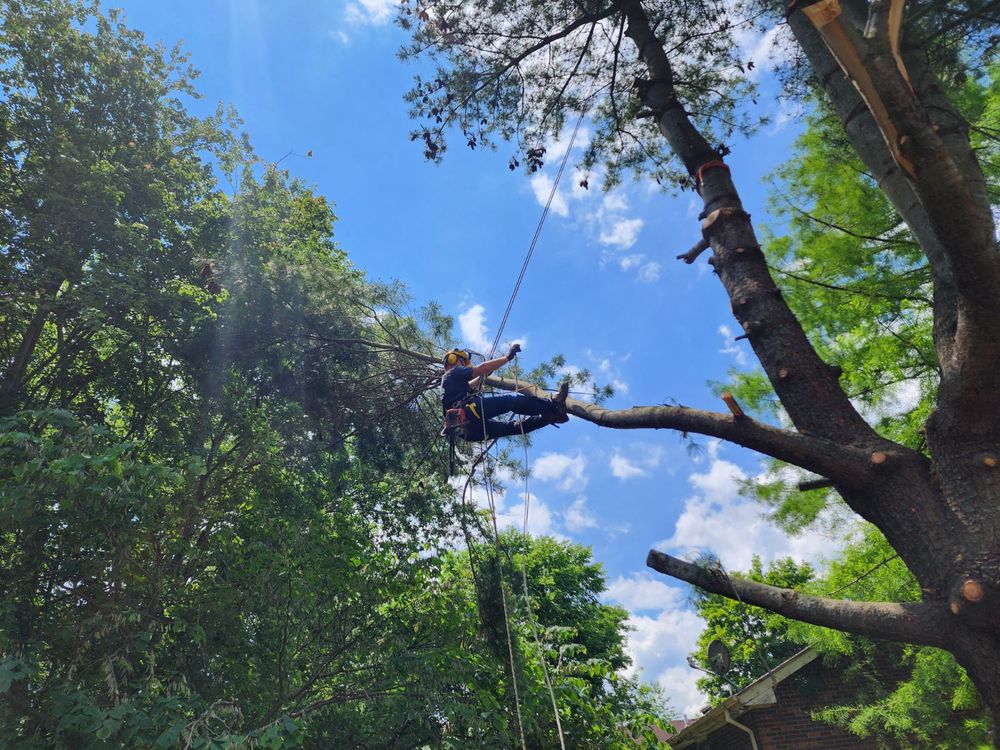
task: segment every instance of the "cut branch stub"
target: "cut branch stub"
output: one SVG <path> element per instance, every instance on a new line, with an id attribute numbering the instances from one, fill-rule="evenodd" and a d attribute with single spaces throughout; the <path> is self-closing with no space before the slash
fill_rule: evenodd
<path id="1" fill-rule="evenodd" d="M 703 252 L 709 248 L 709 242 L 703 237 L 690 249 L 685 253 L 676 256 L 676 258 L 683 261 L 688 264 L 692 264 L 700 255 Z"/>
<path id="2" fill-rule="evenodd" d="M 702 232 L 703 236 L 706 240 L 710 238 L 711 234 L 717 230 L 720 224 L 720 220 L 734 218 L 749 221 L 751 216 L 741 208 L 733 207 L 723 207 L 710 212 L 702 222 Z"/>
<path id="3" fill-rule="evenodd" d="M 722 392 L 721 397 L 732 414 L 736 419 L 744 418 L 745 414 L 740 406 L 730 392 Z"/>
<path id="4" fill-rule="evenodd" d="M 979 582 L 969 579 L 962 584 L 961 591 L 962 595 L 967 601 L 975 603 L 982 601 L 984 594 L 983 586 Z"/>
<path id="5" fill-rule="evenodd" d="M 832 479 L 826 478 L 816 478 L 818 479 L 805 480 L 798 483 L 798 490 L 803 492 L 831 487 L 835 484 Z"/>

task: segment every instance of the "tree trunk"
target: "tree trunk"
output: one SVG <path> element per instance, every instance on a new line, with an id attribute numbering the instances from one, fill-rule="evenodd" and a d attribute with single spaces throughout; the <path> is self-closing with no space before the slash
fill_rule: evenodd
<path id="1" fill-rule="evenodd" d="M 875 37 L 857 40 L 874 50 L 863 59 L 871 66 L 869 88 L 882 97 L 883 121 L 880 125 L 826 50 L 796 12 L 792 20 L 833 99 L 850 137 L 914 233 L 929 259 L 935 283 L 935 341 L 943 375 L 939 407 L 927 428 L 932 459 L 880 437 L 853 408 L 839 384 L 838 373 L 819 358 L 771 278 L 728 168 L 691 121 L 674 91 L 672 71 L 661 41 L 654 36 L 640 0 L 623 0 L 627 30 L 651 76 L 640 88 L 643 104 L 656 116 L 659 129 L 695 180 L 704 203 L 702 232 L 713 253 L 710 261 L 729 295 L 734 313 L 800 436 L 826 439 L 864 459 L 864 468 L 849 475 L 846 462 L 827 474 L 850 507 L 881 530 L 921 584 L 925 600 L 913 609 L 908 605 L 812 600 L 791 592 L 745 590 L 740 598 L 800 620 L 870 636 L 936 646 L 952 651 L 977 686 L 996 726 L 1000 724 L 1000 557 L 1000 514 L 994 506 L 1000 490 L 997 400 L 1000 396 L 1000 340 L 990 322 L 1000 317 L 995 301 L 1000 270 L 991 217 L 983 202 L 968 142 L 958 143 L 922 113 L 918 95 L 936 96 L 935 81 L 921 68 L 916 91 L 910 90 L 895 61 Z M 656 568 L 732 599 L 732 582 L 720 585 L 683 565 Z M 886 117 L 892 131 L 906 137 L 889 148 L 883 136 Z M 979 413 L 970 412 L 978 397 Z"/>
<path id="2" fill-rule="evenodd" d="M 7 415 L 17 410 L 22 396 L 29 364 L 47 320 L 55 305 L 55 299 L 52 293 L 48 293 L 39 303 L 22 338 L 10 367 L 4 375 L 2 386 L 0 390 L 0 415 Z"/>

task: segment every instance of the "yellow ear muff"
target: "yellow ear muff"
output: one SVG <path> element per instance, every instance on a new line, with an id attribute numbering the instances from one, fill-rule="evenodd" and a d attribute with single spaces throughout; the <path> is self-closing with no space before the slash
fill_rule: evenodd
<path id="1" fill-rule="evenodd" d="M 450 350 L 445 357 L 445 366 L 448 367 L 455 365 L 461 360 L 471 364 L 471 356 L 469 352 L 464 350 Z"/>

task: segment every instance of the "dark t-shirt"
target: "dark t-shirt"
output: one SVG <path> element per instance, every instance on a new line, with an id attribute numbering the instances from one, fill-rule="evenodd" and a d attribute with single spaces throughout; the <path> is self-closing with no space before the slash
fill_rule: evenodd
<path id="1" fill-rule="evenodd" d="M 457 365 L 444 372 L 441 383 L 443 389 L 442 402 L 445 409 L 449 408 L 457 402 L 465 399 L 469 393 L 469 382 L 473 376 L 473 367 Z"/>

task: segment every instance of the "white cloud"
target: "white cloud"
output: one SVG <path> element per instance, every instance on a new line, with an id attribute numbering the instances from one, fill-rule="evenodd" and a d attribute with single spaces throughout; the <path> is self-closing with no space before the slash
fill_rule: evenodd
<path id="1" fill-rule="evenodd" d="M 628 271 L 640 265 L 646 256 L 641 254 L 623 255 L 619 260 L 619 265 L 623 271 Z"/>
<path id="2" fill-rule="evenodd" d="M 645 262 L 647 257 L 643 254 L 629 254 L 621 256 L 618 260 L 619 265 L 622 270 L 627 272 L 637 268 L 637 273 L 636 277 L 640 282 L 651 283 L 660 280 L 662 268 L 660 263 L 655 261 Z M 606 235 L 602 235 L 602 242 L 606 239 Z M 641 225 L 642 219 L 637 220 Z M 631 242 L 634 244 L 634 237 Z M 627 239 L 623 234 L 623 239 Z"/>
<path id="3" fill-rule="evenodd" d="M 553 165 L 559 162 L 565 155 L 573 135 L 573 129 L 565 128 L 556 139 L 547 139 L 545 146 L 545 159 L 547 164 Z M 581 125 L 572 144 L 575 151 L 583 151 L 589 144 L 592 135 L 587 127 Z M 581 172 L 578 178 L 575 173 L 574 178 L 577 182 L 585 176 Z"/>
<path id="4" fill-rule="evenodd" d="M 606 245 L 627 249 L 633 246 L 637 240 L 644 223 L 640 217 L 631 219 L 620 219 L 613 221 L 609 227 L 602 229 L 599 235 L 599 242 Z"/>
<path id="5" fill-rule="evenodd" d="M 630 458 L 623 455 L 617 449 L 609 462 L 613 477 L 623 480 L 639 477 L 648 476 L 652 470 L 659 466 L 664 454 L 664 449 L 657 445 L 638 445 L 630 449 L 633 454 L 639 452 L 638 457 Z"/>
<path id="6" fill-rule="evenodd" d="M 697 218 L 703 207 L 704 203 L 693 196 L 688 199 L 685 212 L 687 218 Z"/>
<path id="7" fill-rule="evenodd" d="M 355 26 L 366 25 L 386 25 L 392 18 L 398 3 L 394 0 L 355 0 L 348 3 L 345 12 L 345 18 L 347 22 Z"/>
<path id="8" fill-rule="evenodd" d="M 780 26 L 776 25 L 757 38 L 756 43 L 750 52 L 750 60 L 753 64 L 757 75 L 774 70 L 781 58 L 780 37 L 782 32 Z"/>
<path id="9" fill-rule="evenodd" d="M 633 630 L 628 635 L 627 652 L 633 661 L 633 673 L 640 673 L 644 679 L 657 681 L 663 686 L 670 701 L 686 716 L 694 715 L 705 700 L 698 692 L 695 683 L 699 674 L 686 665 L 686 655 L 694 650 L 698 636 L 705 623 L 691 610 L 678 605 L 666 607 L 654 617 L 633 614 L 628 622 Z"/>
<path id="10" fill-rule="evenodd" d="M 629 389 L 628 383 L 624 380 L 619 369 L 615 363 L 622 363 L 629 359 L 631 355 L 618 356 L 613 351 L 609 357 L 603 357 L 588 349 L 585 353 L 588 361 L 587 369 L 592 372 L 596 369 L 598 373 L 597 377 L 592 376 L 584 382 L 580 382 L 575 379 L 585 369 L 575 364 L 567 363 L 557 369 L 557 376 L 560 380 L 565 377 L 573 378 L 573 394 L 575 398 L 592 402 L 596 396 L 598 383 L 600 386 L 611 385 L 617 395 L 628 393 Z"/>
<path id="11" fill-rule="evenodd" d="M 610 460 L 610 466 L 613 476 L 619 479 L 624 480 L 648 475 L 646 471 L 633 463 L 628 459 L 616 453 Z"/>
<path id="12" fill-rule="evenodd" d="M 723 337 L 724 345 L 720 352 L 726 354 L 733 356 L 738 365 L 743 366 L 747 364 L 748 360 L 746 350 L 736 341 L 732 330 L 724 324 L 719 326 L 718 333 Z"/>
<path id="13" fill-rule="evenodd" d="M 554 182 L 552 177 L 545 173 L 539 172 L 532 176 L 530 184 L 536 200 L 540 206 L 545 206 L 550 197 Z M 569 206 L 565 196 L 561 191 L 557 190 L 552 199 L 550 210 L 559 216 L 566 217 L 569 215 Z"/>
<path id="14" fill-rule="evenodd" d="M 906 413 L 913 410 L 919 404 L 922 393 L 922 384 L 920 380 L 907 380 L 889 387 L 882 393 L 883 400 L 876 406 L 864 403 L 859 400 L 851 400 L 855 407 L 866 420 L 873 423 L 885 418 Z"/>
<path id="15" fill-rule="evenodd" d="M 586 486 L 588 479 L 585 473 L 586 459 L 579 453 L 575 456 L 551 452 L 542 455 L 535 461 L 532 470 L 532 476 L 539 481 L 548 482 L 558 482 L 559 489 L 566 491 L 580 491 Z"/>
<path id="16" fill-rule="evenodd" d="M 680 588 L 669 586 L 661 580 L 653 578 L 647 573 L 636 572 L 627 577 L 620 576 L 608 585 L 605 595 L 607 599 L 618 603 L 633 613 L 638 612 L 681 607 L 685 605 L 686 595 Z"/>
<path id="17" fill-rule="evenodd" d="M 527 506 L 528 510 L 527 529 L 528 533 L 534 536 L 546 535 L 558 538 L 566 538 L 558 533 L 555 524 L 555 515 L 549 506 L 532 494 L 529 496 Z M 520 531 L 524 529 L 524 516 L 525 510 L 524 493 L 522 493 L 522 502 L 507 509 L 502 512 L 497 511 L 497 522 L 500 529 L 512 527 Z"/>
<path id="18" fill-rule="evenodd" d="M 683 717 L 694 718 L 700 715 L 702 710 L 708 703 L 707 698 L 698 691 L 697 680 L 703 675 L 685 664 L 684 666 L 671 666 L 657 675 L 656 680 L 670 697 L 672 703 Z M 695 649 L 693 643 L 691 651 Z"/>
<path id="19" fill-rule="evenodd" d="M 459 315 L 458 319 L 463 341 L 472 348 L 487 353 L 493 344 L 487 337 L 488 329 L 485 324 L 485 308 L 479 304 L 475 304 Z"/>
<path id="20" fill-rule="evenodd" d="M 774 135 L 783 130 L 791 123 L 797 120 L 803 114 L 803 106 L 799 103 L 782 97 L 772 117 L 773 121 L 772 127 L 768 131 L 768 135 Z"/>
<path id="21" fill-rule="evenodd" d="M 620 193 L 609 193 L 603 197 L 600 211 L 606 214 L 622 212 L 628 210 L 628 204 L 624 194 Z"/>
<path id="22" fill-rule="evenodd" d="M 598 362 L 597 367 L 601 375 L 601 380 L 605 381 L 614 388 L 615 393 L 620 395 L 628 393 L 629 389 L 628 383 L 623 380 L 618 364 L 628 361 L 630 355 L 619 356 L 613 353 L 608 357 L 599 357 L 592 351 L 588 350 L 587 355 L 590 359 Z"/>
<path id="23" fill-rule="evenodd" d="M 741 50 L 743 58 L 753 65 L 747 75 L 752 79 L 759 78 L 765 73 L 774 71 L 780 63 L 792 58 L 794 41 L 786 24 L 780 24 L 763 31 L 750 24 L 745 24 L 734 30 L 734 37 Z"/>
<path id="24" fill-rule="evenodd" d="M 591 513 L 587 507 L 585 497 L 579 496 L 562 514 L 564 523 L 568 531 L 576 533 L 588 528 L 594 528 L 598 526 L 597 518 Z"/>
<path id="25" fill-rule="evenodd" d="M 747 570 L 754 552 L 759 554 L 765 563 L 784 557 L 817 562 L 840 548 L 840 540 L 811 532 L 791 539 L 764 519 L 760 504 L 739 497 L 740 484 L 748 475 L 737 466 L 719 456 L 724 449 L 720 441 L 712 440 L 698 462 L 705 470 L 691 473 L 690 480 L 694 493 L 685 502 L 683 511 L 670 538 L 654 545 L 676 554 L 689 556 L 691 550 L 709 550 L 718 555 L 727 570 Z M 686 717 L 695 716 L 706 701 L 695 686 L 700 674 L 686 665 L 686 656 L 695 649 L 697 637 L 705 625 L 688 603 L 686 585 L 675 586 L 644 571 L 620 577 L 610 583 L 606 597 L 623 605 L 630 613 L 629 623 L 633 630 L 628 636 L 627 650 L 633 661 L 632 672 L 659 683 L 671 704 Z M 641 457 L 632 457 L 630 465 L 641 466 Z M 846 524 L 840 523 L 838 533 L 842 534 Z"/>
<path id="26" fill-rule="evenodd" d="M 798 561 L 817 561 L 832 556 L 841 546 L 842 538 L 811 530 L 791 537 L 768 521 L 759 503 L 738 497 L 740 484 L 747 476 L 738 466 L 710 455 L 710 462 L 706 473 L 693 473 L 689 479 L 697 493 L 688 498 L 671 537 L 654 545 L 678 555 L 707 550 L 718 556 L 725 568 L 732 570 L 748 570 L 754 554 L 760 555 L 765 564 L 779 558 L 790 557 Z M 848 529 L 840 528 L 841 534 Z"/>
<path id="27" fill-rule="evenodd" d="M 661 275 L 661 265 L 657 262 L 650 262 L 643 265 L 638 276 L 639 280 L 645 283 L 652 283 L 658 281 Z"/>

